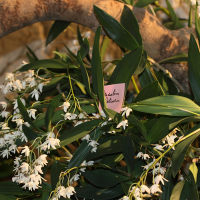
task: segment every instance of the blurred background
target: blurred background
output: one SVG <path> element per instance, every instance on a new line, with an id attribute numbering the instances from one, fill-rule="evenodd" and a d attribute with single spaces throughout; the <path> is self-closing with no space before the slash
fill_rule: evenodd
<path id="1" fill-rule="evenodd" d="M 63 44 L 65 44 L 71 51 L 76 51 L 75 47 L 77 42 L 77 30 L 77 24 L 72 24 L 67 28 L 65 32 L 61 33 L 55 40 L 46 47 L 45 46 L 46 39 L 50 29 L 53 23 L 51 20 L 47 22 L 36 23 L 30 26 L 23 28 L 4 37 L 0 39 L 0 85 L 3 83 L 6 72 L 11 72 L 21 65 L 23 60 L 28 62 L 27 54 L 28 50 L 27 51 L 26 45 L 33 50 L 36 55 L 39 59 L 51 58 L 54 57 L 53 51 L 57 49 L 60 52 L 67 53 L 66 49 Z M 169 0 L 176 13 L 179 18 L 187 20 L 189 15 L 189 0 Z M 102 59 L 107 61 L 111 60 L 116 59 L 122 56 L 122 52 L 117 45 L 109 39 L 107 48 L 105 53 Z M 94 33 L 89 29 L 85 27 L 79 26 L 81 33 L 88 35 L 91 47 L 93 44 Z M 163 12 L 159 11 L 156 14 L 158 18 L 164 22 L 166 22 L 169 20 L 167 16 Z M 160 5 L 167 8 L 165 0 L 159 0 Z M 7 93 L 6 96 L 7 98 L 12 99 L 13 92 L 12 94 Z M 4 98 L 1 94 L 0 101 L 4 100 Z M 187 25 L 187 21 L 185 24 Z M 91 34 L 88 33 L 91 32 Z"/>

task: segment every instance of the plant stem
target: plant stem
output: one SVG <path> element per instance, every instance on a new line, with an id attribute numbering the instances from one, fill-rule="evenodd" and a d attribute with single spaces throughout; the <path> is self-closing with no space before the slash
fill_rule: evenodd
<path id="1" fill-rule="evenodd" d="M 154 3 L 156 7 L 159 7 L 166 15 L 170 16 L 170 12 L 165 8 L 161 6 L 158 2 L 159 1 L 155 1 Z"/>
<path id="2" fill-rule="evenodd" d="M 133 76 L 132 75 L 131 79 L 137 94 L 141 93 L 140 92 L 137 85 L 135 80 Z"/>
<path id="3" fill-rule="evenodd" d="M 167 76 L 168 74 L 168 76 L 178 87 L 181 91 L 185 93 L 186 91 L 185 90 L 179 82 L 174 78 L 170 72 L 163 67 L 158 63 L 151 58 L 148 57 L 148 60 L 153 64 L 159 69 L 165 73 Z"/>

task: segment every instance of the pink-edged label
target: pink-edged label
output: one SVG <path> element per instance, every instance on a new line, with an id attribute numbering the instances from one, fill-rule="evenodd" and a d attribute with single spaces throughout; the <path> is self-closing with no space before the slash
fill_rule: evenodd
<path id="1" fill-rule="evenodd" d="M 124 95 L 125 87 L 125 83 L 122 83 L 118 84 L 108 85 L 104 86 L 104 91 L 107 104 L 107 106 L 108 108 L 113 110 L 119 113 L 121 111 L 122 103 L 123 105 Z M 102 110 L 100 103 L 99 106 L 100 110 Z"/>

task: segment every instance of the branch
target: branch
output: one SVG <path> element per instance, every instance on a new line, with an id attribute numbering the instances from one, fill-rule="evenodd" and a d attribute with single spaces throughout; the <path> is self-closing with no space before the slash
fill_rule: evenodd
<path id="1" fill-rule="evenodd" d="M 0 5 L 0 38 L 14 31 L 37 22 L 53 20 L 70 21 L 91 28 L 94 32 L 99 25 L 99 23 L 93 12 L 93 5 L 95 5 L 102 9 L 111 15 L 119 21 L 124 6 L 125 5 L 117 1 L 111 0 L 67 0 L 30 0 L 32 1 L 24 0 L 4 0 Z M 194 29 L 190 28 L 184 28 L 180 30 L 174 31 L 169 30 L 164 27 L 155 17 L 146 10 L 142 8 L 130 7 L 134 13 L 139 23 L 141 35 L 142 35 L 144 47 L 150 57 L 157 61 L 161 60 L 181 52 L 187 52 L 188 49 L 190 33 L 193 32 L 194 34 Z M 101 33 L 105 36 L 105 31 Z"/>
<path id="2" fill-rule="evenodd" d="M 168 74 L 168 76 L 177 86 L 177 87 L 181 90 L 179 91 L 186 92 L 185 90 L 179 82 L 174 78 L 170 72 L 163 67 L 158 63 L 153 60 L 154 59 L 148 58 L 149 61 L 153 64 L 159 69 L 163 71 L 167 76 Z"/>

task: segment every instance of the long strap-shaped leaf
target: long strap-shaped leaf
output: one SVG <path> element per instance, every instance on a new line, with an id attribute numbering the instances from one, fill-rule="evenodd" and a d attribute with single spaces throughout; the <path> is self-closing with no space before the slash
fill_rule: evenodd
<path id="1" fill-rule="evenodd" d="M 146 6 L 156 1 L 157 0 L 140 0 L 137 2 L 136 3 L 134 6 L 136 7 L 140 7 L 141 8 Z"/>
<path id="2" fill-rule="evenodd" d="M 21 67 L 21 68 L 18 70 L 22 72 L 27 71 L 30 69 L 32 70 L 36 70 L 40 68 L 46 68 L 61 69 L 74 68 L 78 68 L 75 65 L 71 64 L 69 65 L 63 62 L 59 59 L 42 59 L 44 60 L 40 60 L 32 62 Z"/>
<path id="3" fill-rule="evenodd" d="M 133 50 L 139 47 L 139 46 L 136 40 L 132 36 L 118 21 L 101 9 L 94 5 L 94 10 L 96 15 L 103 27 L 111 38 L 120 46 L 129 50 Z"/>
<path id="4" fill-rule="evenodd" d="M 191 129 L 186 133 L 186 136 L 190 134 L 194 133 L 194 134 L 184 140 L 177 145 L 174 153 L 172 157 L 172 175 L 175 177 L 179 170 L 184 160 L 186 152 L 190 145 L 200 134 L 200 124 L 197 125 Z"/>
<path id="5" fill-rule="evenodd" d="M 46 41 L 46 46 L 50 43 L 61 33 L 69 26 L 71 22 L 63 21 L 55 21 L 50 30 Z"/>
<path id="6" fill-rule="evenodd" d="M 104 121 L 102 120 L 91 120 L 93 121 L 86 122 L 79 125 L 69 130 L 63 130 L 65 131 L 61 132 L 61 136 L 59 137 L 60 141 L 60 145 L 61 147 L 71 143 L 78 139 L 79 139 L 89 133 L 102 122 Z"/>
<path id="7" fill-rule="evenodd" d="M 92 147 L 88 145 L 88 141 L 84 140 L 75 152 L 72 158 L 69 163 L 68 168 L 69 169 L 74 167 L 78 167 L 85 159 L 86 161 L 87 156 L 88 156 L 92 149 Z M 91 134 L 90 133 L 90 138 L 92 138 L 92 140 L 98 141 L 98 140 L 104 132 L 105 131 L 101 131 L 99 127 L 97 129 L 93 130 Z"/>
<path id="8" fill-rule="evenodd" d="M 54 114 L 54 112 L 56 108 L 57 107 L 60 100 L 62 96 L 62 94 L 60 94 L 55 97 L 53 99 L 49 105 L 46 112 L 45 121 L 45 125 L 48 131 L 52 130 L 51 129 L 51 120 Z"/>
<path id="9" fill-rule="evenodd" d="M 141 101 L 137 103 L 134 103 L 130 104 L 130 108 L 142 112 L 154 114 L 160 114 L 174 116 L 185 116 L 200 115 L 200 107 L 192 101 L 189 99 L 185 97 L 173 95 L 164 95 L 166 96 L 161 96 L 155 97 Z"/>
<path id="10" fill-rule="evenodd" d="M 174 10 L 171 5 L 169 1 L 170 0 L 166 0 L 167 5 L 172 19 L 173 20 L 175 25 L 175 29 L 178 28 L 179 28 L 179 29 L 183 27 L 179 19 L 174 11 Z"/>
<path id="11" fill-rule="evenodd" d="M 191 34 L 189 46 L 188 59 L 188 67 L 189 79 L 192 90 L 194 95 L 197 102 L 200 102 L 200 55 L 198 45 L 193 35 L 194 34 Z"/>
<path id="12" fill-rule="evenodd" d="M 134 15 L 132 11 L 128 6 L 124 5 L 124 9 L 122 13 L 120 21 L 124 28 L 130 32 L 133 37 L 134 37 L 139 45 L 142 46 L 142 39 L 141 35 L 139 31 L 139 26 L 137 20 Z"/>
<path id="13" fill-rule="evenodd" d="M 78 52 L 77 60 L 80 65 L 81 69 L 82 77 L 83 77 L 83 81 L 85 85 L 85 87 L 88 93 L 92 96 L 92 93 L 90 85 L 89 77 L 86 69 L 83 63 L 80 53 Z"/>
<path id="14" fill-rule="evenodd" d="M 125 83 L 126 85 L 126 90 L 128 86 L 131 79 L 131 77 L 137 69 L 140 63 L 142 55 L 143 48 L 141 47 L 140 47 L 136 50 L 134 50 L 124 56 L 124 58 L 119 62 L 114 71 L 109 81 L 109 84 Z"/>
<path id="15" fill-rule="evenodd" d="M 92 80 L 94 93 L 97 95 L 99 100 L 100 100 L 102 108 L 107 107 L 105 99 L 104 90 L 104 84 L 103 73 L 101 63 L 101 58 L 99 48 L 99 43 L 101 32 L 101 27 L 100 25 L 96 31 L 93 48 L 92 59 L 91 65 L 92 69 Z"/>
<path id="16" fill-rule="evenodd" d="M 195 28 L 198 40 L 199 44 L 200 44 L 200 18 L 198 16 L 197 6 L 196 4 L 195 15 Z"/>

